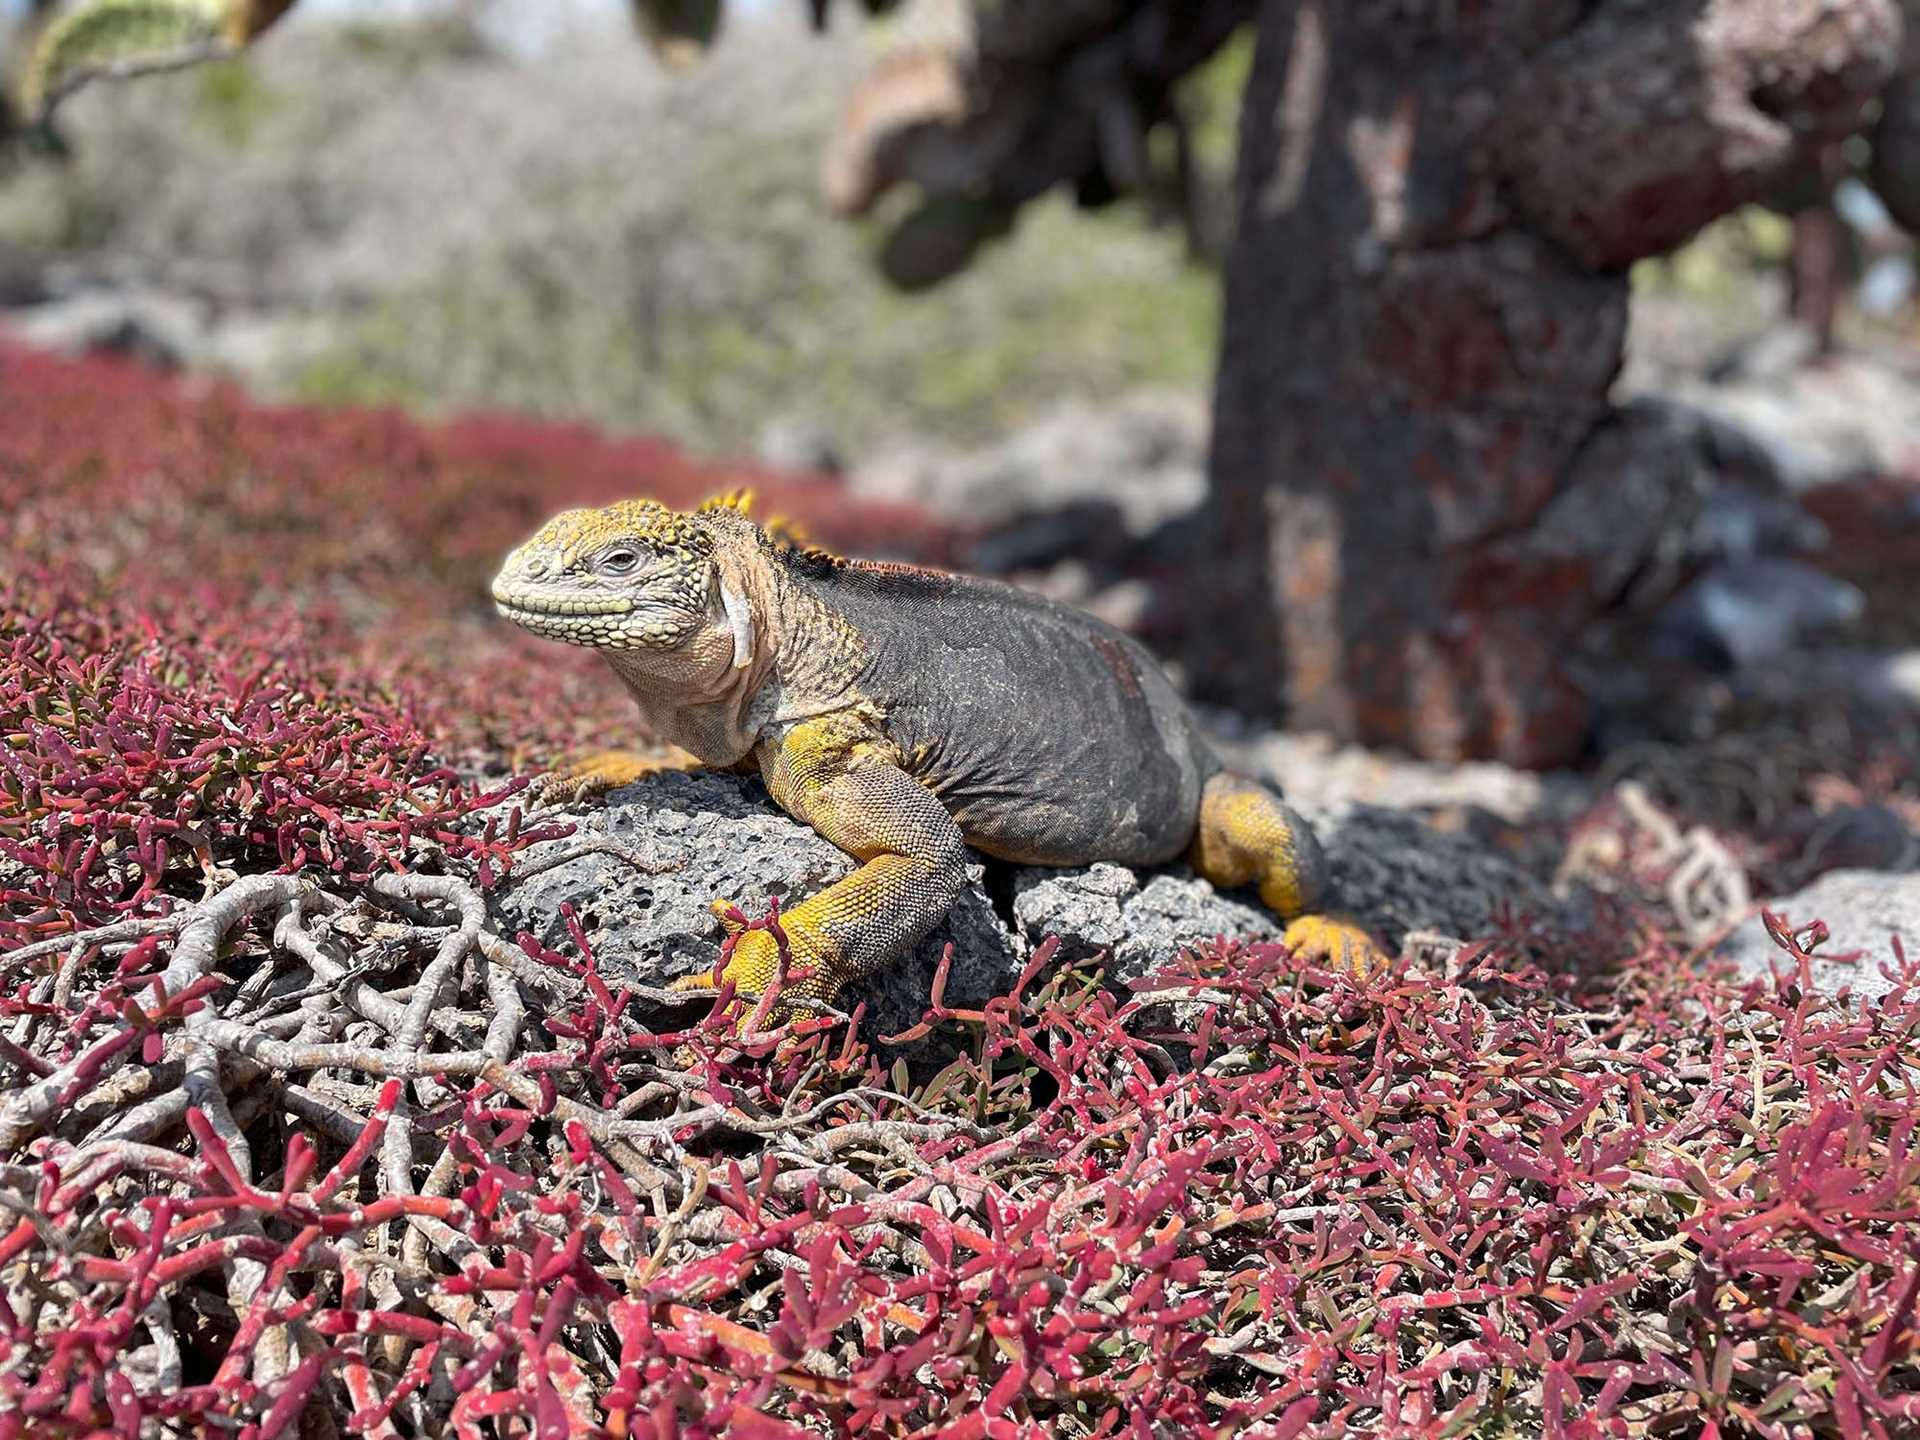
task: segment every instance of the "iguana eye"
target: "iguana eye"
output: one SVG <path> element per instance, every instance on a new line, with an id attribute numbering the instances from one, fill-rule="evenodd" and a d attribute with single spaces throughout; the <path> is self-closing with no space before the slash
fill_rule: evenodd
<path id="1" fill-rule="evenodd" d="M 619 549 L 607 553 L 601 560 L 601 568 L 612 573 L 626 573 L 631 571 L 638 562 L 638 555 L 631 549 Z"/>

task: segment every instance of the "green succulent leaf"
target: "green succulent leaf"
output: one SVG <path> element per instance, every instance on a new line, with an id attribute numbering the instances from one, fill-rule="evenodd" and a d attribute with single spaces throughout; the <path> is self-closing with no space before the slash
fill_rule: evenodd
<path id="1" fill-rule="evenodd" d="M 295 0 L 91 0 L 67 12 L 46 29 L 35 52 L 22 96 L 28 113 L 44 118 L 61 99 L 92 79 L 105 76 L 118 78 L 176 68 L 234 54 L 273 24 Z"/>
<path id="2" fill-rule="evenodd" d="M 634 0 L 634 19 L 642 37 L 662 62 L 674 69 L 696 63 L 713 44 L 720 30 L 724 14 L 724 0 Z"/>

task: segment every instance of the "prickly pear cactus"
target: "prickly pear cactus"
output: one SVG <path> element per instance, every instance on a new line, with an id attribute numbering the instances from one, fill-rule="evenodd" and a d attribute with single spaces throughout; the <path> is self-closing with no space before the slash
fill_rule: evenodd
<path id="1" fill-rule="evenodd" d="M 244 48 L 280 18 L 298 0 L 81 0 L 46 30 L 36 50 L 21 92 L 22 109 L 43 120 L 63 98 L 95 77 L 128 77 L 230 56 Z M 726 0 L 630 0 L 637 30 L 664 64 L 679 69 L 701 58 L 717 38 L 724 18 Z M 867 14 L 877 16 L 895 9 L 901 0 L 861 0 Z M 832 0 L 809 0 L 815 24 L 824 24 Z"/>
<path id="2" fill-rule="evenodd" d="M 235 53 L 265 31 L 294 4 L 294 0 L 89 0 L 61 16 L 43 34 L 27 77 L 23 97 L 28 113 L 44 116 L 66 95 L 99 76 L 126 76 L 173 68 Z"/>
<path id="3" fill-rule="evenodd" d="M 721 27 L 724 9 L 723 0 L 633 0 L 633 14 L 637 29 L 649 47 L 663 63 L 673 68 L 681 68 L 696 62 L 713 43 Z"/>

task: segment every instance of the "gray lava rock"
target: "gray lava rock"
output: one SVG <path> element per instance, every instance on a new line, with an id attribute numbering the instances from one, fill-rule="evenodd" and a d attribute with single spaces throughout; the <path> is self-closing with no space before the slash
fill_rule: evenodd
<path id="1" fill-rule="evenodd" d="M 0 309 L 21 307 L 41 303 L 49 297 L 43 266 L 37 259 L 24 251 L 0 243 Z"/>
<path id="2" fill-rule="evenodd" d="M 1795 327 L 1783 327 L 1755 340 L 1708 377 L 1676 377 L 1665 392 L 1743 430 L 1767 451 L 1787 487 L 1796 492 L 1858 476 L 1896 473 L 1920 434 L 1920 400 L 1916 399 L 1914 361 L 1891 345 L 1861 343 L 1812 364 L 1812 339 Z"/>
<path id="3" fill-rule="evenodd" d="M 1920 840 L 1899 813 L 1885 805 L 1872 803 L 1838 808 L 1823 816 L 1807 841 L 1803 862 L 1811 868 L 1809 874 L 1840 869 L 1860 869 L 1883 872 L 1920 869 Z"/>
<path id="4" fill-rule="evenodd" d="M 551 945 L 567 937 L 560 907 L 573 904 L 605 975 L 655 985 L 712 967 L 723 935 L 707 905 L 718 895 L 736 900 L 749 915 L 763 914 L 771 896 L 790 906 L 854 870 L 852 858 L 775 807 L 757 777 L 672 772 L 614 791 L 601 804 L 539 817 L 578 823 L 576 835 L 532 847 L 521 856 L 514 875 L 488 897 L 496 922 L 507 935 L 527 929 Z M 971 866 L 968 886 L 945 922 L 906 959 L 842 994 L 845 1006 L 867 1003 L 871 1034 L 899 1033 L 921 1019 L 945 945 L 954 946 L 946 1001 L 969 1009 L 1008 992 L 1037 942 L 1057 934 L 1068 957 L 1111 954 L 1110 980 L 1123 985 L 1173 960 L 1181 950 L 1221 935 L 1256 940 L 1277 939 L 1281 927 L 1251 894 L 1222 894 L 1180 866 L 1143 875 L 1113 863 L 1068 869 L 1011 868 L 988 864 Z M 1469 940 L 1490 931 L 1503 904 L 1545 918 L 1565 913 L 1543 886 L 1514 862 L 1399 811 L 1341 801 L 1300 807 L 1325 844 L 1336 876 L 1336 904 L 1397 944 L 1409 930 L 1434 930 Z M 989 897 L 988 869 L 1010 881 L 1011 922 L 1003 920 Z M 541 872 L 541 864 L 596 840 L 611 842 L 628 853 L 588 852 Z"/>
<path id="5" fill-rule="evenodd" d="M 1920 648 L 1880 657 L 1875 673 L 1874 682 L 1878 690 L 1890 698 L 1913 708 L 1920 709 Z"/>
<path id="6" fill-rule="evenodd" d="M 760 462 L 774 469 L 839 473 L 844 467 L 842 450 L 828 426 L 814 418 L 800 415 L 782 415 L 765 422 L 757 437 L 754 454 Z"/>
<path id="7" fill-rule="evenodd" d="M 529 848 L 518 864 L 525 871 L 594 839 L 616 841 L 644 861 L 645 869 L 616 854 L 594 852 L 497 888 L 490 897 L 496 920 L 507 934 L 527 929 L 551 945 L 566 938 L 560 905 L 572 902 L 604 973 L 653 985 L 711 968 L 721 949 L 723 930 L 707 906 L 717 897 L 733 898 L 750 917 L 765 913 L 770 897 L 789 907 L 853 871 L 856 861 L 776 808 L 758 778 L 701 772 L 663 774 L 610 793 L 604 803 L 576 811 L 542 812 L 541 820 L 572 820 L 580 826 L 576 835 Z M 875 1033 L 897 1033 L 920 1019 L 945 944 L 955 946 L 946 998 L 955 1005 L 976 1006 L 1012 987 L 1026 953 L 1001 923 L 981 884 L 982 867 L 973 866 L 969 884 L 947 919 L 910 957 L 843 994 L 848 1008 L 865 1000 Z"/>
<path id="8" fill-rule="evenodd" d="M 1167 964 L 1184 949 L 1221 935 L 1264 940 L 1276 939 L 1281 931 L 1272 916 L 1249 897 L 1228 897 L 1184 870 L 1142 878 L 1126 867 L 1104 863 L 1070 869 L 1023 868 L 1015 874 L 1013 914 L 1023 936 L 1032 944 L 1052 935 L 1060 938 L 1062 959 L 1078 959 L 1103 951 L 1110 953 L 1109 982 L 1123 985 Z"/>
<path id="9" fill-rule="evenodd" d="M 1326 848 L 1336 886 L 1328 907 L 1353 915 L 1396 947 L 1410 931 L 1437 931 L 1459 939 L 1474 940 L 1494 930 L 1503 908 L 1550 921 L 1571 921 L 1577 914 L 1520 866 L 1464 839 L 1437 831 L 1409 813 L 1343 802 L 1297 805 Z M 1016 923 L 1029 943 L 1057 934 L 1068 957 L 1111 951 L 1110 979 L 1123 985 L 1169 962 L 1184 948 L 1222 935 L 1251 940 L 1277 940 L 1282 928 L 1249 892 L 1223 894 L 1182 867 L 1144 877 L 1115 864 L 1068 869 L 1022 868 L 1014 877 Z"/>
<path id="10" fill-rule="evenodd" d="M 1739 481 L 1723 481 L 1708 494 L 1689 538 L 1689 558 L 1706 563 L 1741 562 L 1769 556 L 1814 554 L 1825 549 L 1831 539 L 1826 527 L 1791 498 L 1763 490 L 1758 485 Z"/>
<path id="11" fill-rule="evenodd" d="M 1879 966 L 1892 961 L 1892 937 L 1898 935 L 1910 954 L 1920 950 L 1920 874 L 1899 874 L 1868 870 L 1834 870 L 1795 893 L 1766 902 L 1765 908 L 1784 917 L 1795 929 L 1817 920 L 1826 922 L 1831 937 L 1816 955 L 1810 974 L 1815 987 L 1827 995 L 1849 987 L 1857 1004 L 1872 1003 L 1890 990 Z M 1791 967 L 1793 960 L 1773 943 L 1757 914 L 1739 927 L 1722 945 L 1722 954 L 1733 960 L 1744 977 L 1764 979 L 1775 969 Z M 1863 951 L 1859 961 L 1844 964 L 1819 958 L 1823 955 L 1843 955 Z"/>
<path id="12" fill-rule="evenodd" d="M 1076 500 L 1052 511 L 1020 516 L 1003 526 L 990 530 L 968 546 L 961 558 L 966 568 L 984 574 L 1001 575 L 1042 569 L 1065 562 L 1096 545 L 1099 538 L 1125 534 L 1118 507 L 1101 500 Z"/>
<path id="13" fill-rule="evenodd" d="M 1758 559 L 1717 566 L 1688 586 L 1655 620 L 1653 642 L 1657 652 L 1705 661 L 1721 668 L 1745 669 L 1770 663 L 1821 635 L 1859 622 L 1865 611 L 1865 598 L 1858 588 L 1800 561 L 1787 559 Z"/>
<path id="14" fill-rule="evenodd" d="M 9 312 L 7 329 L 27 343 L 69 354 L 106 352 L 125 355 L 160 368 L 177 369 L 204 350 L 202 335 L 207 323 L 190 301 L 158 290 L 103 290 L 48 300 Z"/>
<path id="15" fill-rule="evenodd" d="M 1643 397 L 1619 408 L 1585 442 L 1570 471 L 1568 481 L 1542 510 L 1526 535 L 1506 543 L 1516 562 L 1528 567 L 1548 566 L 1581 587 L 1580 603 L 1592 613 L 1645 614 L 1668 598 L 1688 574 L 1690 539 L 1721 473 L 1719 431 L 1695 409 Z"/>
<path id="16" fill-rule="evenodd" d="M 1354 915 L 1397 945 L 1410 930 L 1435 931 L 1467 941 L 1487 936 L 1507 911 L 1553 924 L 1578 924 L 1581 914 L 1578 902 L 1557 899 L 1543 882 L 1515 861 L 1461 836 L 1438 831 L 1406 811 L 1348 802 L 1314 803 L 1291 802 L 1314 829 L 1326 851 L 1335 884 L 1330 906 Z"/>

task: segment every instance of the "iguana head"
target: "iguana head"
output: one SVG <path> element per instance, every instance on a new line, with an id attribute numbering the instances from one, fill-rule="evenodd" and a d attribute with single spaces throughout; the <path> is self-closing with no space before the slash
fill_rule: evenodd
<path id="1" fill-rule="evenodd" d="M 678 512 L 651 500 L 625 501 L 599 509 L 568 510 L 556 516 L 506 558 L 490 589 L 500 615 L 538 635 L 599 650 L 621 671 L 692 682 L 702 679 L 721 680 L 729 669 L 744 669 L 753 662 L 755 638 L 752 610 L 739 578 L 730 578 L 726 540 L 733 528 L 754 529 L 744 514 L 745 496 L 731 496 L 708 502 L 695 513 Z"/>

